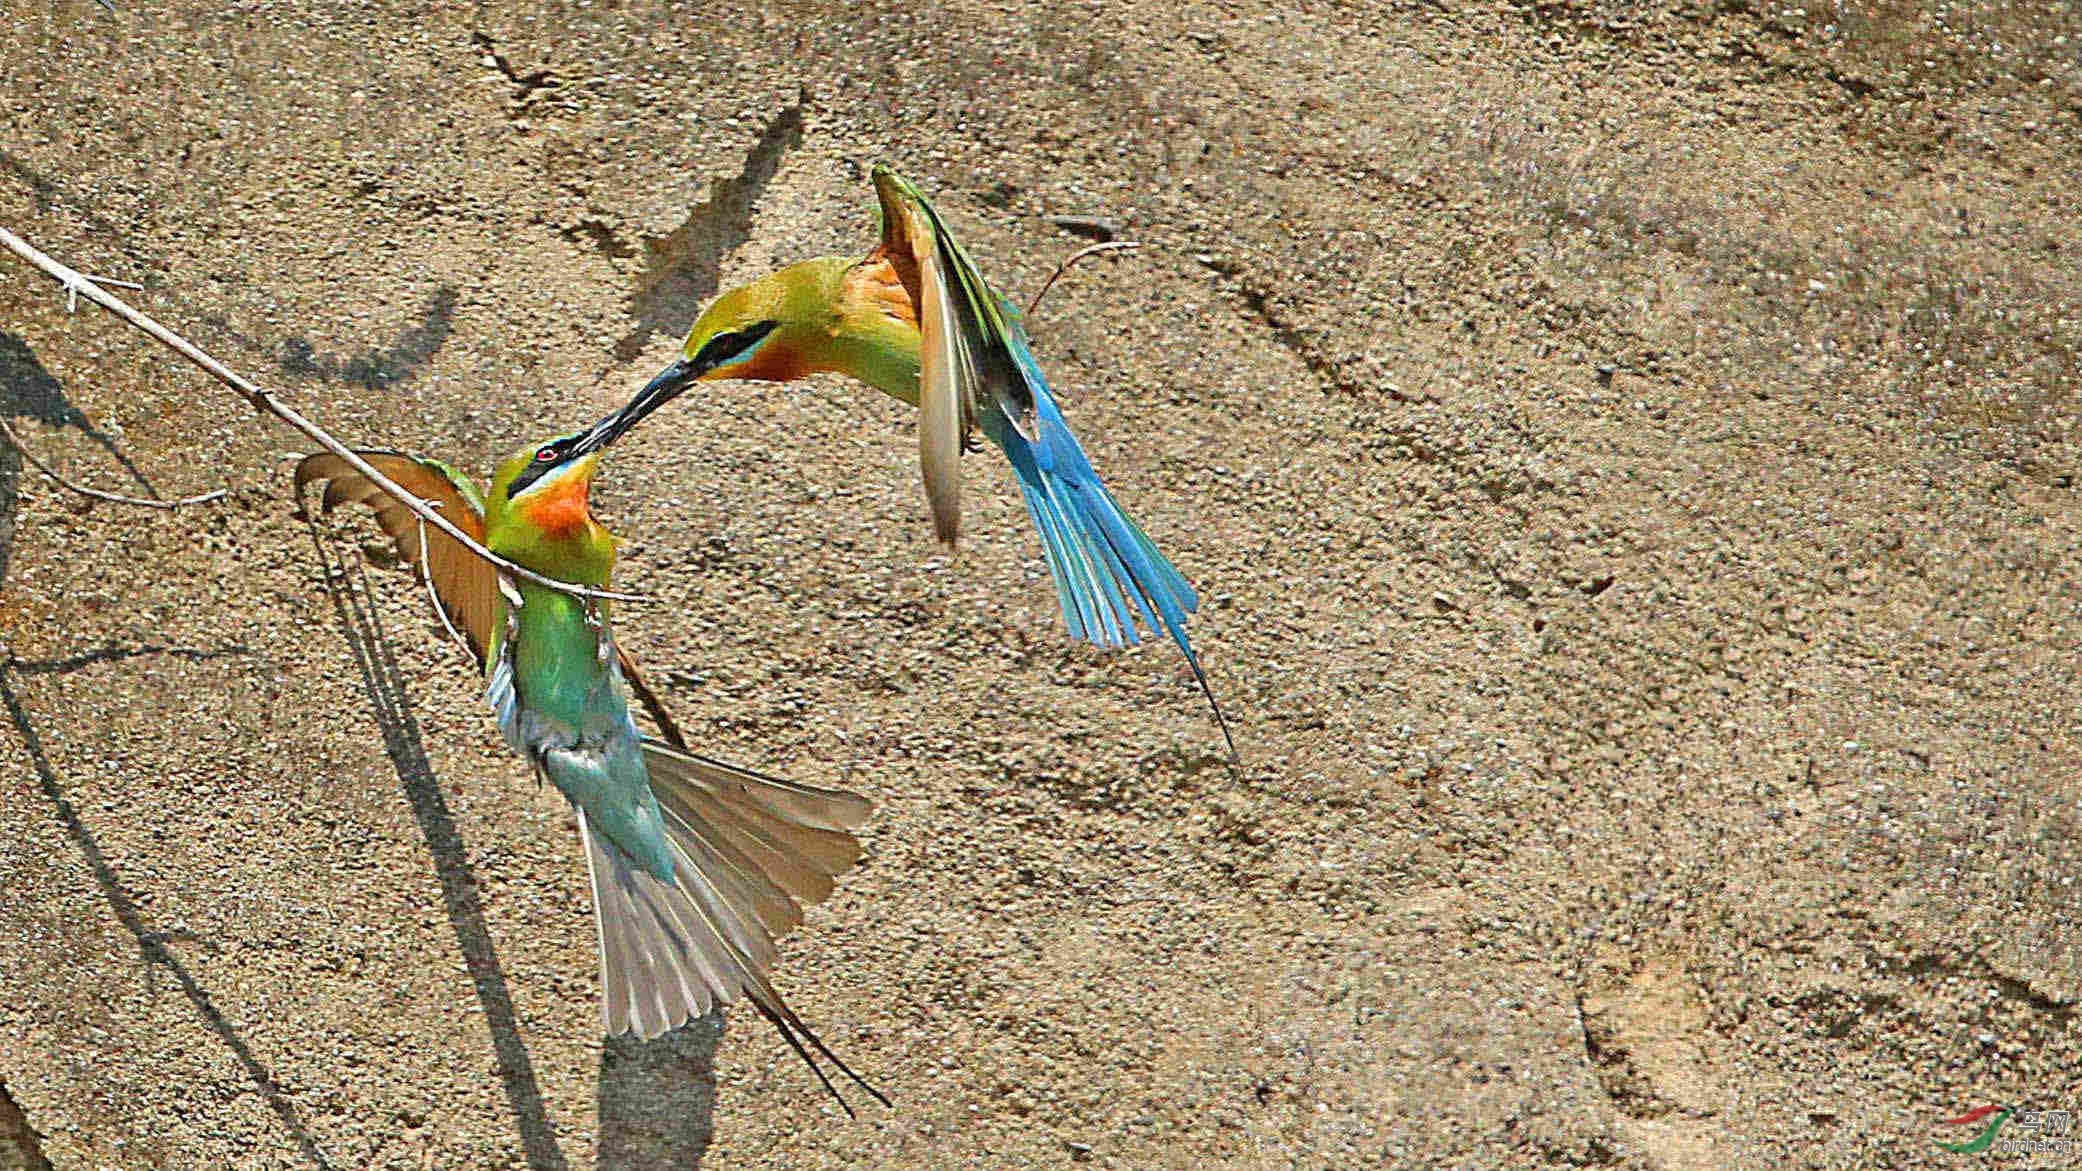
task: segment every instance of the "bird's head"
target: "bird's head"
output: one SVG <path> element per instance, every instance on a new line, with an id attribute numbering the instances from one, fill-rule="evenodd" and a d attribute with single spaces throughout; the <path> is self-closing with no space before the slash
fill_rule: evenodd
<path id="1" fill-rule="evenodd" d="M 734 380 L 785 382 L 816 372 L 838 368 L 831 353 L 839 315 L 835 299 L 837 279 L 845 266 L 843 261 L 813 260 L 791 266 L 722 294 L 703 311 L 690 330 L 681 351 L 681 357 L 655 376 L 624 408 L 602 420 L 592 431 L 602 447 L 613 442 L 643 418 L 699 382 Z"/>
<path id="2" fill-rule="evenodd" d="M 815 339 L 810 332 L 817 307 L 798 295 L 802 282 L 801 266 L 794 266 L 726 292 L 706 307 L 689 331 L 677 362 L 659 377 L 676 374 L 688 382 L 734 379 L 786 382 L 805 373 L 804 351 L 814 348 Z"/>
<path id="3" fill-rule="evenodd" d="M 604 448 L 592 429 L 521 448 L 500 464 L 492 483 L 493 508 L 505 516 L 519 521 L 550 540 L 565 540 L 581 535 L 595 525 L 589 510 L 589 490 Z"/>

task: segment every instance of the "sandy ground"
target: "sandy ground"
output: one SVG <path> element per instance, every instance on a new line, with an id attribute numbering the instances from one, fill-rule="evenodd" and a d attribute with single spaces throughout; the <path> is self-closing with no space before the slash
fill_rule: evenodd
<path id="1" fill-rule="evenodd" d="M 171 515 L 78 502 L 0 449 L 0 1167 L 785 1167 L 1926 1166 L 1978 1104 L 2082 1109 L 2076 874 L 2082 799 L 2077 220 L 2082 220 L 2082 21 L 2071 5 L 1444 3 L 529 4 L 355 7 L 24 0 L 0 30 L 0 222 L 79 269 L 147 284 L 133 299 L 351 440 L 486 466 L 514 445 L 589 422 L 663 364 L 704 296 L 786 260 L 863 248 L 873 221 L 865 164 L 886 159 L 930 189 L 992 278 L 1023 297 L 1079 240 L 1049 216 L 1108 216 L 1145 249 L 1072 272 L 1035 317 L 1034 336 L 1098 465 L 1207 601 L 1193 629 L 1248 761 L 1234 776 L 1175 652 L 1105 654 L 1066 642 L 1009 474 L 972 460 L 970 540 L 951 558 L 930 541 L 908 410 L 849 383 L 723 387 L 675 405 L 609 460 L 595 505 L 626 536 L 624 581 L 664 602 L 618 615 L 690 732 L 719 754 L 877 798 L 867 860 L 786 944 L 781 988 L 898 1106 L 847 1121 L 761 1023 L 740 1014 L 654 1044 L 602 1043 L 584 871 L 562 803 L 500 745 L 469 667 L 358 517 L 315 529 L 292 514 L 285 458 L 307 446 L 128 328 L 0 260 L 0 406 L 31 447 L 81 481 L 165 496 L 228 486 L 228 501 Z"/>

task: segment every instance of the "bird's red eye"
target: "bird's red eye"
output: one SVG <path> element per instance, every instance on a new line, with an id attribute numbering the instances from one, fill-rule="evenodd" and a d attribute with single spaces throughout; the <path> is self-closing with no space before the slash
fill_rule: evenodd
<path id="1" fill-rule="evenodd" d="M 552 447 L 546 447 L 539 450 L 536 454 L 536 459 L 541 462 L 548 462 L 557 458 L 557 451 Z"/>

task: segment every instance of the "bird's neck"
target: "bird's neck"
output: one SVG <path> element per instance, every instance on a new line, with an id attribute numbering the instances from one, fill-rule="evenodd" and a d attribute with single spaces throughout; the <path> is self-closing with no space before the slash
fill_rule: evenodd
<path id="1" fill-rule="evenodd" d="M 905 331 L 884 323 L 870 321 L 865 327 L 846 331 L 834 338 L 834 349 L 841 357 L 832 368 L 864 382 L 912 406 L 917 406 L 920 392 L 918 335 L 915 329 Z"/>
<path id="2" fill-rule="evenodd" d="M 537 573 L 562 581 L 602 588 L 607 587 L 616 558 L 616 539 L 587 512 L 581 498 L 576 516 L 570 515 L 564 502 L 552 501 L 523 515 L 510 514 L 493 517 L 488 525 L 487 544 L 491 551 Z"/>
<path id="3" fill-rule="evenodd" d="M 846 374 L 914 406 L 919 399 L 919 337 L 917 309 L 889 263 L 872 258 L 859 262 L 833 258 L 806 264 L 817 266 L 813 274 L 835 315 L 820 354 L 811 355 L 815 368 Z"/>

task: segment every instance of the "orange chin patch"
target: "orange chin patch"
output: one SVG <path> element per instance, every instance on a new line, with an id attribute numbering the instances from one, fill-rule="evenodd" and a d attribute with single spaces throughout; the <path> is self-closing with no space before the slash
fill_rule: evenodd
<path id="1" fill-rule="evenodd" d="M 525 512 L 527 520 L 551 539 L 563 540 L 578 535 L 590 521 L 589 504 L 589 478 L 573 477 L 569 482 L 530 501 Z"/>
<path id="2" fill-rule="evenodd" d="M 794 349 L 785 345 L 778 338 L 756 350 L 749 362 L 741 366 L 724 368 L 720 373 L 727 378 L 780 382 L 790 381 L 804 376 L 812 371 Z"/>

